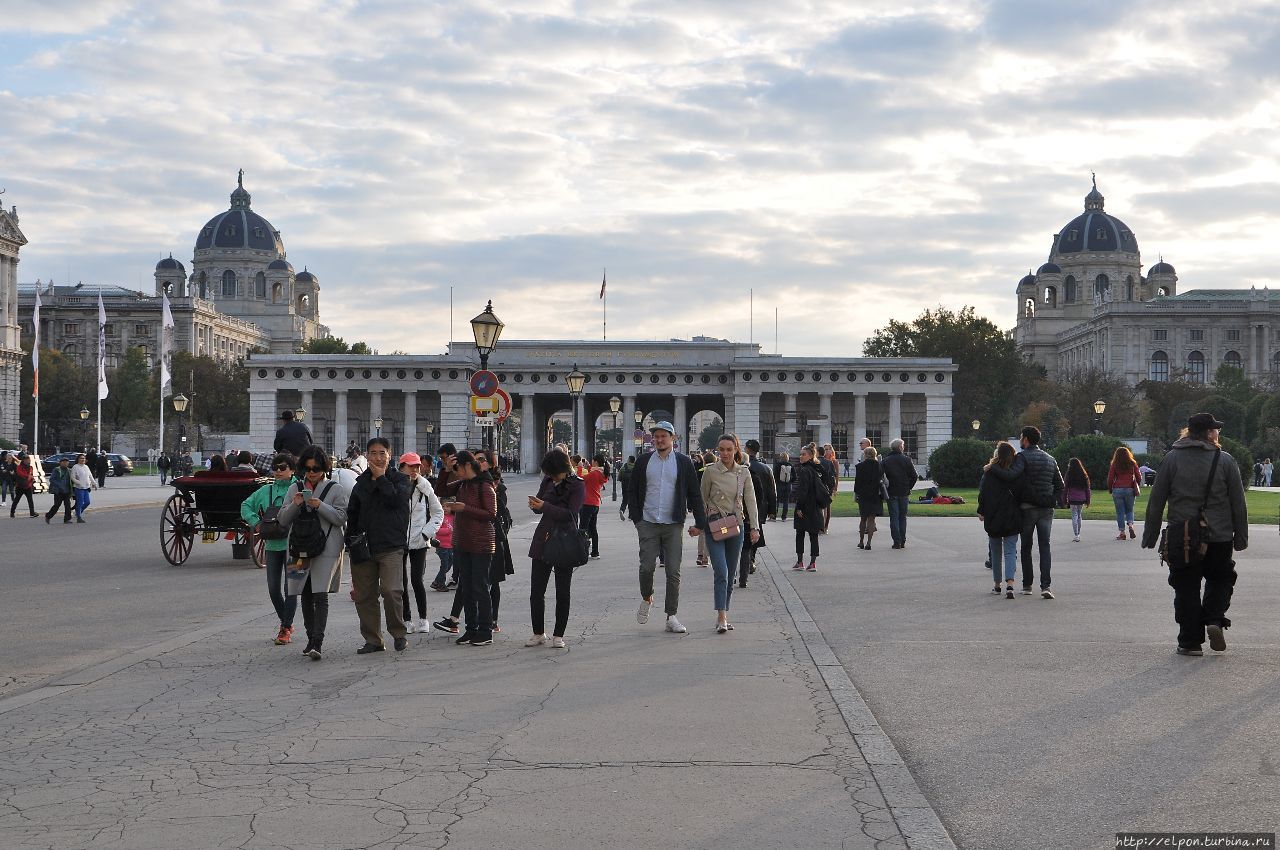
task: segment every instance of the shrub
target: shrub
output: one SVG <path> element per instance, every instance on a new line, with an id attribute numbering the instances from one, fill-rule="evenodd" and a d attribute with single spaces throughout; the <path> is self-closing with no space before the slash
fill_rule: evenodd
<path id="1" fill-rule="evenodd" d="M 1071 457 L 1078 457 L 1084 465 L 1090 477 L 1092 488 L 1096 490 L 1105 489 L 1111 459 L 1115 449 L 1125 444 L 1117 438 L 1097 435 L 1081 435 L 1063 441 L 1051 452 L 1057 461 L 1060 470 L 1064 475 Z"/>
<path id="2" fill-rule="evenodd" d="M 1198 406 L 1196 412 L 1209 412 L 1215 416 L 1224 423 L 1224 431 L 1240 441 L 1247 440 L 1247 428 L 1248 416 L 1246 407 L 1240 403 L 1224 396 L 1215 394 L 1206 397 L 1196 402 Z"/>
<path id="3" fill-rule="evenodd" d="M 930 476 L 939 487 L 969 488 L 978 486 L 982 475 L 982 469 L 994 454 L 994 443 L 967 437 L 953 439 L 941 445 L 931 453 L 929 460 Z"/>
<path id="4" fill-rule="evenodd" d="M 1252 453 L 1241 442 L 1221 435 L 1219 440 L 1223 450 L 1230 454 L 1240 471 L 1241 477 L 1246 489 L 1251 486 L 1253 479 L 1253 467 L 1254 461 Z"/>
<path id="5" fill-rule="evenodd" d="M 15 450 L 18 448 L 17 444 L 11 442 L 5 439 L 0 438 L 0 450 Z"/>

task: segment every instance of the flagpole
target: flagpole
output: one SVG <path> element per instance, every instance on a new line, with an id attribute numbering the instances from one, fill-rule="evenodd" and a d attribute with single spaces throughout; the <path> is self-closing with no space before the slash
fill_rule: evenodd
<path id="1" fill-rule="evenodd" d="M 35 457 L 39 458 L 39 382 L 38 375 L 39 369 L 40 319 L 41 300 L 40 295 L 40 284 L 37 280 L 34 317 L 33 364 L 34 429 L 32 443 L 33 449 L 32 453 Z"/>
<path id="2" fill-rule="evenodd" d="M 102 445 L 101 432 L 102 434 L 101 417 L 102 382 L 105 366 L 104 346 L 105 342 L 105 330 L 103 305 L 101 292 L 101 288 L 99 285 L 99 334 L 98 357 L 99 379 L 97 393 L 96 418 L 97 424 L 96 447 L 99 454 L 101 454 Z"/>
<path id="3" fill-rule="evenodd" d="M 607 341 L 607 285 L 607 269 L 603 271 L 602 284 L 602 332 L 603 341 Z"/>

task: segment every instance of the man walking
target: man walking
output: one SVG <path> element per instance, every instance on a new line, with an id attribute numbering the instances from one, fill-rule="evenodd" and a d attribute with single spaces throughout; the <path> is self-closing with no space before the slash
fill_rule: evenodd
<path id="1" fill-rule="evenodd" d="M 747 465 L 751 476 L 757 507 L 756 520 L 762 526 L 761 518 L 775 513 L 777 506 L 776 492 L 772 473 L 769 467 L 759 460 L 760 443 L 754 439 L 749 439 L 745 445 L 748 461 Z M 763 527 L 758 528 L 759 534 L 754 544 L 750 540 L 749 529 L 744 527 L 743 531 L 748 534 L 744 541 L 740 555 L 739 574 L 739 588 L 747 588 L 748 576 L 755 571 L 755 556 L 758 549 L 765 545 Z"/>
<path id="2" fill-rule="evenodd" d="M 374 437 L 367 444 L 368 468 L 358 477 L 350 495 L 347 514 L 347 538 L 364 533 L 370 557 L 366 561 L 351 563 L 353 593 L 364 643 L 358 654 L 384 651 L 377 598 L 382 598 L 388 629 L 393 638 L 396 652 L 407 648 L 406 627 L 402 616 L 404 595 L 402 559 L 406 546 L 411 510 L 409 502 L 412 484 L 408 476 L 391 467 L 390 443 L 386 438 Z"/>
<path id="3" fill-rule="evenodd" d="M 50 523 L 52 518 L 58 511 L 61 506 L 64 510 L 64 523 L 72 523 L 72 482 L 69 458 L 64 455 L 59 461 L 58 466 L 52 470 L 48 478 L 48 489 L 54 498 L 53 505 L 45 515 L 46 524 Z"/>
<path id="4" fill-rule="evenodd" d="M 165 487 L 169 471 L 173 463 L 166 452 L 162 452 L 157 460 L 157 467 L 161 480 L 161 485 Z"/>
<path id="5" fill-rule="evenodd" d="M 1041 595 L 1045 599 L 1055 599 L 1051 586 L 1051 557 L 1050 539 L 1054 508 L 1060 501 L 1064 484 L 1055 459 L 1040 448 L 1041 434 L 1037 427 L 1027 426 L 1021 430 L 1020 443 L 1022 450 L 1007 469 L 989 463 L 984 469 L 1006 483 L 1021 479 L 1019 489 L 1014 490 L 1021 494 L 1022 521 L 1021 532 L 1022 595 L 1031 595 L 1034 576 L 1031 552 L 1032 533 L 1035 534 L 1039 550 Z"/>
<path id="6" fill-rule="evenodd" d="M 280 418 L 283 423 L 276 433 L 273 446 L 275 452 L 287 452 L 295 457 L 299 456 L 303 450 L 314 442 L 309 428 L 303 423 L 295 420 L 295 414 L 293 410 L 286 409 L 281 414 Z"/>
<path id="7" fill-rule="evenodd" d="M 789 453 L 783 451 L 774 464 L 773 472 L 776 488 L 777 503 L 776 507 L 781 509 L 780 519 L 785 522 L 792 495 L 792 484 L 795 473 L 794 465 L 789 461 Z M 776 512 L 770 516 L 771 520 L 779 518 Z"/>
<path id="8" fill-rule="evenodd" d="M 631 476 L 634 469 L 636 460 L 634 455 L 628 457 L 626 463 L 622 465 L 619 474 L 619 480 L 622 492 L 622 500 L 619 507 L 620 519 L 627 519 L 628 497 L 628 487 Z"/>
<path id="9" fill-rule="evenodd" d="M 891 536 L 893 541 L 891 549 L 904 549 L 906 541 L 906 522 L 912 488 L 919 479 L 914 464 L 904 453 L 904 440 L 894 439 L 890 444 L 890 451 L 882 460 L 881 465 L 887 485 Z"/>
<path id="10" fill-rule="evenodd" d="M 688 530 L 690 536 L 697 537 L 706 520 L 698 479 L 691 458 L 674 450 L 674 427 L 669 421 L 660 421 L 651 428 L 654 451 L 638 458 L 628 483 L 629 515 L 638 531 L 640 561 L 639 576 L 642 599 L 637 615 L 638 624 L 647 624 L 654 593 L 654 575 L 660 549 L 663 555 L 666 574 L 666 591 L 664 609 L 667 616 L 666 629 L 674 633 L 684 633 L 688 629 L 677 620 L 682 552 L 682 534 L 687 513 L 693 513 L 695 523 Z"/>

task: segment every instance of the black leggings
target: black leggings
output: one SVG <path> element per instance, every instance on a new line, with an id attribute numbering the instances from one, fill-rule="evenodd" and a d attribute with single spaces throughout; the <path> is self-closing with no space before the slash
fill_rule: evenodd
<path id="1" fill-rule="evenodd" d="M 403 595 L 404 602 L 403 617 L 406 622 L 411 619 L 411 609 L 408 590 L 411 581 L 413 594 L 417 607 L 419 619 L 426 619 L 426 590 L 424 582 L 426 548 L 409 549 L 404 562 L 404 586 L 406 591 Z"/>
<path id="2" fill-rule="evenodd" d="M 19 491 L 14 494 L 12 498 L 10 516 L 14 518 L 20 497 L 25 496 L 30 514 L 35 517 L 36 513 L 33 503 L 31 489 L 24 491 Z"/>
<path id="3" fill-rule="evenodd" d="M 498 612 L 501 599 L 500 583 L 494 581 L 490 586 L 489 594 L 491 603 L 492 621 L 495 627 L 498 622 Z M 455 594 L 450 614 L 451 618 L 457 621 L 461 616 L 464 606 L 464 590 L 461 580 L 455 589 Z"/>
<path id="4" fill-rule="evenodd" d="M 572 569 L 557 569 L 540 560 L 534 559 L 532 563 L 531 578 L 531 594 L 530 598 L 532 631 L 536 634 L 544 634 L 545 596 L 551 574 L 554 569 L 556 592 L 555 623 L 553 635 L 563 637 L 566 629 L 570 609 Z"/>
<path id="5" fill-rule="evenodd" d="M 309 576 L 306 584 L 301 594 L 301 606 L 305 631 L 309 640 L 319 648 L 323 642 L 329 609 L 329 597 L 327 592 L 313 592 L 311 586 L 311 576 Z"/>
<path id="6" fill-rule="evenodd" d="M 797 560 L 803 560 L 805 538 L 807 534 L 809 541 L 811 558 L 816 559 L 819 555 L 819 550 L 818 531 L 805 528 L 798 528 L 796 531 L 796 542 Z"/>
<path id="7" fill-rule="evenodd" d="M 599 540 L 597 528 L 597 523 L 600 507 L 596 505 L 583 505 L 580 510 L 580 531 L 588 537 L 591 543 L 591 554 L 599 555 Z"/>

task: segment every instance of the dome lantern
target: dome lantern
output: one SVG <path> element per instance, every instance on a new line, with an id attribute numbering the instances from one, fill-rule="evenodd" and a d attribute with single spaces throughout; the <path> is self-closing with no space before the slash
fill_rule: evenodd
<path id="1" fill-rule="evenodd" d="M 244 172 L 241 168 L 238 172 L 237 185 L 237 189 L 230 194 L 231 209 L 249 209 L 251 202 L 251 196 L 243 186 L 243 176 Z"/>

